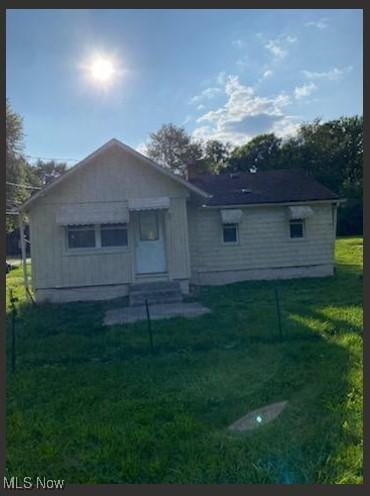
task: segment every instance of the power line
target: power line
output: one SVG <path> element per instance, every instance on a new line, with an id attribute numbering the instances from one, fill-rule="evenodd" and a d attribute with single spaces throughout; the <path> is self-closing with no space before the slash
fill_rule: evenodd
<path id="1" fill-rule="evenodd" d="M 23 185 L 18 183 L 6 182 L 7 185 L 18 187 L 22 187 L 26 189 L 38 190 L 43 189 L 40 187 L 35 187 L 27 185 Z"/>
<path id="2" fill-rule="evenodd" d="M 33 159 L 38 160 L 63 161 L 67 162 L 68 161 L 72 161 L 76 162 L 80 161 L 80 159 L 68 158 L 47 157 L 39 157 L 28 155 L 23 155 L 24 157 Z"/>

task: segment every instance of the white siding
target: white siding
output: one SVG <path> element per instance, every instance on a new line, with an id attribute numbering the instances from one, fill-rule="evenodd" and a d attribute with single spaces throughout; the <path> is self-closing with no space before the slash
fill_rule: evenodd
<path id="1" fill-rule="evenodd" d="M 191 208 L 189 215 L 190 249 L 192 274 L 193 281 L 201 280 L 199 274 L 206 273 L 227 271 L 253 271 L 252 279 L 256 277 L 255 269 L 280 269 L 298 267 L 319 266 L 332 266 L 334 261 L 334 228 L 331 204 L 316 204 L 311 206 L 314 212 L 313 216 L 305 220 L 305 237 L 301 239 L 289 239 L 289 221 L 286 206 L 252 207 L 243 208 L 243 217 L 239 227 L 239 244 L 222 244 L 222 226 L 220 213 L 219 209 Z"/>

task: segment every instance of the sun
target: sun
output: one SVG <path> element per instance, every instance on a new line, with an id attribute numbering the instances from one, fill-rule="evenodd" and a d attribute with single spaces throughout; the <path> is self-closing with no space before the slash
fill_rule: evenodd
<path id="1" fill-rule="evenodd" d="M 115 74 L 115 68 L 113 62 L 107 58 L 100 57 L 93 60 L 90 66 L 90 74 L 93 79 L 98 82 L 104 83 L 108 82 L 112 80 Z"/>

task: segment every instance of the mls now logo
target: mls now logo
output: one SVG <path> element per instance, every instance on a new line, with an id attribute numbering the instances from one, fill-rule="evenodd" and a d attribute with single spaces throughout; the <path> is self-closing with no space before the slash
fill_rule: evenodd
<path id="1" fill-rule="evenodd" d="M 65 484 L 64 480 L 60 480 L 48 479 L 45 477 L 37 477 L 35 480 L 30 477 L 25 477 L 21 478 L 13 476 L 11 477 L 6 477 L 5 475 L 3 485 L 4 489 L 29 489 L 33 488 L 44 489 L 63 489 Z"/>

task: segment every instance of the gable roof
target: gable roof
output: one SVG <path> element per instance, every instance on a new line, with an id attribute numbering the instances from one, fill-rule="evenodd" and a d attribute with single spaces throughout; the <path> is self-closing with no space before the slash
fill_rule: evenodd
<path id="1" fill-rule="evenodd" d="M 82 160 L 69 169 L 62 175 L 36 193 L 20 206 L 20 211 L 27 210 L 36 200 L 52 190 L 77 171 L 87 166 L 95 158 L 111 147 L 116 146 L 140 159 L 151 167 L 194 192 L 206 198 L 210 195 L 196 185 L 189 182 L 182 177 L 163 167 L 134 149 L 123 143 L 115 138 L 113 138 Z"/>
<path id="2" fill-rule="evenodd" d="M 279 170 L 274 170 L 258 171 L 254 173 L 248 172 L 241 172 L 230 174 L 208 175 L 201 175 L 191 179 L 192 184 L 204 190 L 212 196 L 202 203 L 208 206 L 227 205 L 233 205 L 300 202 L 324 200 L 336 200 L 340 197 L 310 176 L 301 170 L 283 169 Z"/>

